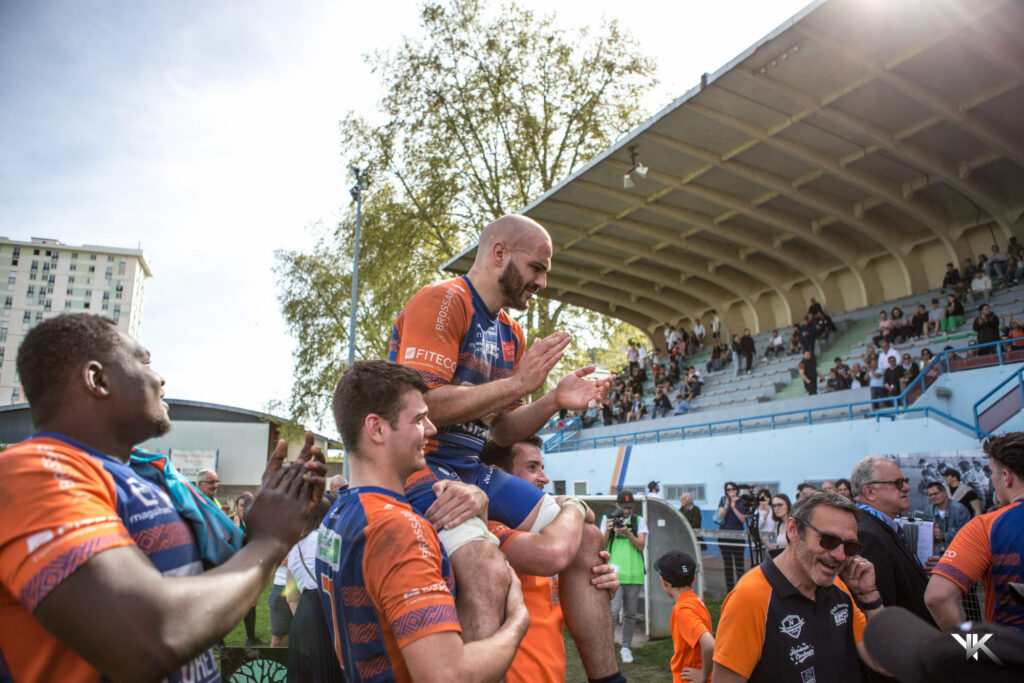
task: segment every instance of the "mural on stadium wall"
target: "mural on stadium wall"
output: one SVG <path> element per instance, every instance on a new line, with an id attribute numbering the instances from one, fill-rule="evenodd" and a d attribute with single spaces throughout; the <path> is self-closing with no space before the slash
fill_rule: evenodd
<path id="1" fill-rule="evenodd" d="M 896 454 L 885 454 L 896 460 L 905 477 L 909 479 L 911 490 L 909 496 L 911 504 L 910 512 L 920 512 L 926 510 L 928 503 L 926 488 L 929 483 L 936 481 L 946 484 L 941 472 L 951 468 L 960 472 L 961 484 L 970 486 L 985 502 L 982 507 L 987 507 L 992 501 L 991 471 L 988 465 L 988 459 L 981 448 Z"/>

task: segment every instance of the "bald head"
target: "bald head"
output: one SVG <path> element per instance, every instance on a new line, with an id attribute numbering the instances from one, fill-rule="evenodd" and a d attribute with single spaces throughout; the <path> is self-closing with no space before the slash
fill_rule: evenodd
<path id="1" fill-rule="evenodd" d="M 516 214 L 511 214 L 500 217 L 486 226 L 480 236 L 474 268 L 485 265 L 492 257 L 494 248 L 499 245 L 503 245 L 506 250 L 514 251 L 530 250 L 546 247 L 550 260 L 551 240 L 545 228 L 531 218 Z"/>
<path id="2" fill-rule="evenodd" d="M 503 307 L 525 309 L 531 297 L 546 286 L 547 273 L 551 266 L 552 242 L 546 230 L 536 221 L 521 215 L 506 215 L 487 225 L 481 234 L 474 264 L 467 275 L 492 312 L 496 312 Z"/>

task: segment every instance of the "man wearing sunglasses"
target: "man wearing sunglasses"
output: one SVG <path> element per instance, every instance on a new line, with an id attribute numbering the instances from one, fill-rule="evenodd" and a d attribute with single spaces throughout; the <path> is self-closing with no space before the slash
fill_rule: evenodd
<path id="1" fill-rule="evenodd" d="M 860 554 L 874 564 L 878 590 L 886 606 L 902 606 L 932 624 L 932 618 L 924 602 L 924 594 L 928 579 L 927 572 L 918 559 L 916 553 L 907 545 L 903 530 L 896 518 L 910 507 L 909 495 L 910 487 L 899 466 L 891 459 L 879 456 L 866 456 L 855 465 L 851 477 L 851 483 L 856 503 L 861 512 L 858 518 L 858 537 L 863 546 Z M 939 560 L 934 557 L 929 560 L 930 566 Z"/>
<path id="2" fill-rule="evenodd" d="M 712 678 L 715 683 L 794 681 L 832 681 L 840 683 L 861 681 L 860 661 L 876 668 L 861 641 L 866 621 L 883 608 L 871 563 L 857 556 L 861 546 L 857 538 L 857 508 L 847 499 L 831 492 L 813 491 L 802 497 L 793 507 L 784 529 L 789 542 L 785 550 L 744 575 L 724 602 L 716 637 Z M 854 601 L 854 595 L 865 608 L 863 612 Z"/>

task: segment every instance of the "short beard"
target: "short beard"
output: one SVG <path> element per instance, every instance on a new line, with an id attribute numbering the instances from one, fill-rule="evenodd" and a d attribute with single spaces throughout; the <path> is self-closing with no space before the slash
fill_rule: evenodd
<path id="1" fill-rule="evenodd" d="M 506 267 L 499 276 L 497 281 L 500 287 L 504 305 L 515 310 L 525 310 L 526 304 L 520 305 L 519 301 L 525 287 L 525 281 L 519 271 L 510 260 Z"/>

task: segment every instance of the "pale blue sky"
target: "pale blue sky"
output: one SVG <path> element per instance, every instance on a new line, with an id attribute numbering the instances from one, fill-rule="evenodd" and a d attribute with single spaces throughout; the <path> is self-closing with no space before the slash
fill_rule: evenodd
<path id="1" fill-rule="evenodd" d="M 311 247 L 308 224 L 335 222 L 348 198 L 347 160 L 340 158 L 337 123 L 350 109 L 371 116 L 379 91 L 361 55 L 396 45 L 403 34 L 416 34 L 419 4 L 403 0 L 380 3 L 304 1 L 0 0 L 0 234 L 11 238 L 50 237 L 66 242 L 143 248 L 154 270 L 145 304 L 142 341 L 153 352 L 153 364 L 167 379 L 167 396 L 261 409 L 270 398 L 286 399 L 290 385 L 292 340 L 285 333 L 278 309 L 272 264 L 274 249 Z M 559 22 L 572 27 L 614 17 L 641 41 L 643 51 L 658 60 L 660 87 L 644 104 L 652 113 L 697 83 L 702 72 L 713 72 L 805 6 L 804 0 L 638 3 L 604 0 L 549 3 L 525 0 L 521 4 L 545 13 L 555 8 Z"/>

